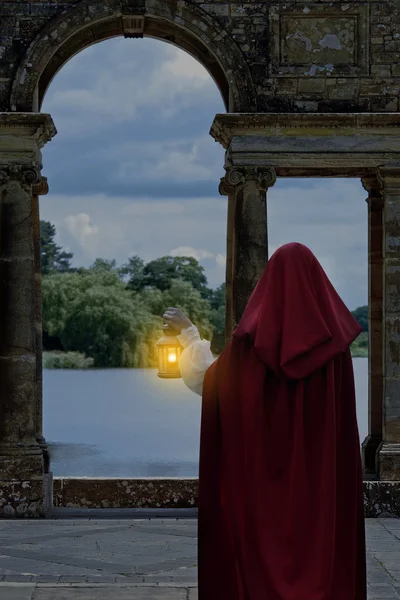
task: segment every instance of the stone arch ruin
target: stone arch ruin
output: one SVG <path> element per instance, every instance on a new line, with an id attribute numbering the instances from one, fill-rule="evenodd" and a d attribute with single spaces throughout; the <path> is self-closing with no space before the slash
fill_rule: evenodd
<path id="1" fill-rule="evenodd" d="M 90 45 L 118 35 L 129 38 L 154 37 L 176 45 L 193 55 L 206 67 L 221 91 L 228 113 L 215 116 L 210 133 L 226 149 L 225 174 L 220 183 L 219 192 L 228 196 L 227 267 L 227 335 L 228 340 L 267 261 L 267 191 L 279 177 L 358 177 L 366 190 L 369 219 L 369 310 L 370 332 L 369 373 L 369 435 L 363 444 L 365 477 L 395 482 L 400 480 L 400 129 L 399 103 L 400 87 L 400 6 L 396 0 L 337 0 L 237 1 L 225 0 L 29 0 L 25 2 L 9 1 L 0 4 L 0 391 L 0 479 L 1 483 L 0 516 L 42 516 L 50 509 L 52 484 L 46 442 L 42 434 L 40 247 L 38 197 L 48 191 L 42 174 L 41 148 L 57 133 L 50 116 L 40 112 L 43 97 L 54 75 L 76 53 Z"/>
<path id="2" fill-rule="evenodd" d="M 70 58 L 83 49 L 95 43 L 118 36 L 129 38 L 153 37 L 173 44 L 186 51 L 197 59 L 207 69 L 219 88 L 227 109 L 232 112 L 252 112 L 256 110 L 256 96 L 249 67 L 240 50 L 230 37 L 225 35 L 220 25 L 197 7 L 184 1 L 180 2 L 180 10 L 174 15 L 172 2 L 151 1 L 147 10 L 144 6 L 139 10 L 135 7 L 127 6 L 117 0 L 96 3 L 91 0 L 84 0 L 49 22 L 30 45 L 18 68 L 13 82 L 10 100 L 10 111 L 30 111 L 40 109 L 46 89 L 55 75 Z"/>

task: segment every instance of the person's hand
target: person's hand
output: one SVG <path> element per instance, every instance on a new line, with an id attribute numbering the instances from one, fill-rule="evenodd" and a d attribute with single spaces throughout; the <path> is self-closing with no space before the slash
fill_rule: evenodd
<path id="1" fill-rule="evenodd" d="M 182 330 L 187 328 L 193 325 L 191 321 L 181 310 L 177 308 L 169 307 L 164 314 L 163 317 L 165 321 L 170 327 L 176 333 L 180 334 Z"/>

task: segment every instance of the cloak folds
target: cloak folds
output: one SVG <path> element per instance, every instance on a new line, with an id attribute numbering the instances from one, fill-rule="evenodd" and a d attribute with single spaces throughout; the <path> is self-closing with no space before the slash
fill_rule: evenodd
<path id="1" fill-rule="evenodd" d="M 300 244 L 287 244 L 273 255 L 252 296 L 231 342 L 207 372 L 204 380 L 201 434 L 199 488 L 199 600 L 366 600 L 365 536 L 360 445 L 357 425 L 353 368 L 349 346 L 362 330 L 339 297 L 312 252 Z"/>

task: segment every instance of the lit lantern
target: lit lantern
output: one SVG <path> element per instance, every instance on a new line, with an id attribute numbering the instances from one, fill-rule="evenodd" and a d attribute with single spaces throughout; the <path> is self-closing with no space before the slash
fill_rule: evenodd
<path id="1" fill-rule="evenodd" d="M 181 376 L 179 364 L 179 360 L 183 349 L 174 332 L 168 325 L 163 325 L 164 336 L 157 342 L 158 352 L 158 377 L 163 378 L 180 378 Z"/>

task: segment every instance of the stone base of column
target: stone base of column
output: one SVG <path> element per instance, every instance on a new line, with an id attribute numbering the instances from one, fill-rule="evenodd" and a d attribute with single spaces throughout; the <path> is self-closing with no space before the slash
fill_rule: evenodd
<path id="1" fill-rule="evenodd" d="M 20 446 L 0 445 L 0 518 L 36 518 L 45 517 L 51 509 L 48 499 L 49 495 L 48 485 L 52 483 L 52 478 L 45 475 L 43 467 L 43 451 L 37 444 L 21 444 Z"/>
<path id="2" fill-rule="evenodd" d="M 400 443 L 393 443 L 383 442 L 378 449 L 379 465 L 379 476 L 381 481 L 400 481 Z"/>
<path id="3" fill-rule="evenodd" d="M 44 437 L 42 436 L 36 438 L 39 445 L 41 449 L 43 454 L 44 466 L 44 472 L 45 474 L 49 473 L 50 469 L 50 455 L 47 443 Z"/>
<path id="4" fill-rule="evenodd" d="M 49 472 L 44 474 L 44 516 L 48 517 L 53 509 L 53 503 L 54 505 L 53 496 L 53 474 L 50 470 Z"/>
<path id="5" fill-rule="evenodd" d="M 378 478 L 379 466 L 378 454 L 377 453 L 382 441 L 381 437 L 375 435 L 369 434 L 365 439 L 362 444 L 362 454 L 363 472 L 365 480 L 372 480 Z"/>

